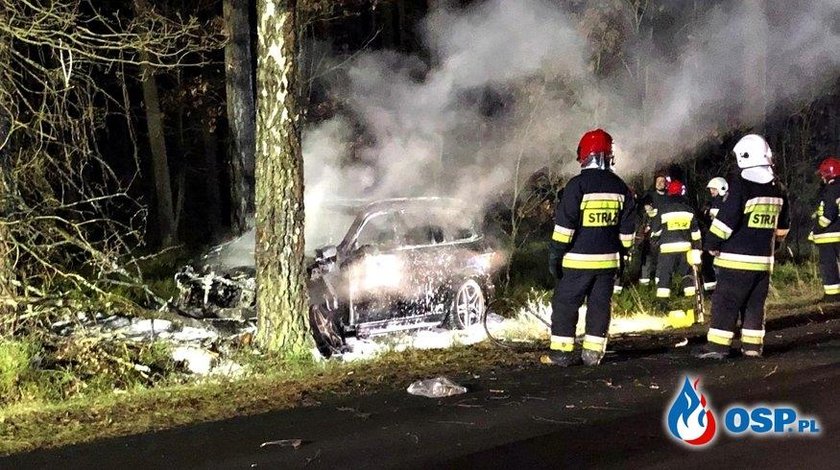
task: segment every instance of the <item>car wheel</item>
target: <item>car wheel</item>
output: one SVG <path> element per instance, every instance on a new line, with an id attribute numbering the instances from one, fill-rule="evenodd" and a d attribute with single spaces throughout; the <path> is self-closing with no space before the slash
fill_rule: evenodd
<path id="1" fill-rule="evenodd" d="M 341 353 L 345 345 L 345 340 L 342 328 L 337 317 L 336 312 L 330 311 L 325 304 L 310 305 L 309 312 L 310 324 L 313 336 L 318 350 L 325 358 L 329 358 L 334 354 Z"/>
<path id="2" fill-rule="evenodd" d="M 476 324 L 483 322 L 486 311 L 486 302 L 483 290 L 480 284 L 473 279 L 468 279 L 458 285 L 456 291 L 455 289 L 449 316 L 449 323 L 452 328 L 459 329 L 464 329 Z"/>

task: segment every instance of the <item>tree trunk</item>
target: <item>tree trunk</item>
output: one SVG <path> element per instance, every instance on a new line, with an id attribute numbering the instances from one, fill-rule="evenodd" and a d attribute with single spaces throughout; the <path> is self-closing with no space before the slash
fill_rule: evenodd
<path id="1" fill-rule="evenodd" d="M 156 199 L 156 212 L 161 246 L 170 246 L 175 242 L 176 228 L 169 166 L 166 148 L 163 120 L 157 86 L 153 68 L 149 65 L 140 65 L 141 77 L 144 103 L 152 161 Z M 134 0 L 134 11 L 139 15 L 148 9 L 148 0 Z M 150 57 L 146 51 L 141 50 L 139 54 L 142 64 L 150 63 Z"/>
<path id="2" fill-rule="evenodd" d="M 175 224 L 170 174 L 163 125 L 163 118 L 160 105 L 156 81 L 151 67 L 143 65 L 141 69 L 142 77 L 142 85 L 149 141 L 151 153 L 155 188 L 158 226 L 161 245 L 165 247 L 173 244 L 175 240 Z M 143 63 L 148 61 L 148 54 L 141 52 L 140 56 Z"/>
<path id="3" fill-rule="evenodd" d="M 256 237 L 258 344 L 266 350 L 290 358 L 308 356 L 311 342 L 306 323 L 307 302 L 303 261 L 304 249 L 304 212 L 303 169 L 297 96 L 299 81 L 297 66 L 297 13 L 295 0 L 257 0 L 258 18 L 257 116 L 256 187 Z"/>
<path id="4" fill-rule="evenodd" d="M 217 159 L 217 150 L 218 142 L 215 132 L 211 127 L 212 123 L 204 122 L 202 126 L 202 138 L 204 145 L 204 150 L 206 174 L 206 189 L 207 211 L 210 235 L 211 240 L 216 241 L 222 234 L 221 219 L 221 198 L 219 190 L 220 186 Z"/>
<path id="5" fill-rule="evenodd" d="M 224 0 L 223 9 L 229 41 L 225 49 L 227 112 L 229 127 L 231 164 L 230 171 L 231 211 L 232 227 L 236 233 L 241 233 L 248 229 L 247 216 L 254 212 L 255 120 L 255 106 L 252 73 L 253 68 L 251 54 L 249 8 L 249 1 Z"/>

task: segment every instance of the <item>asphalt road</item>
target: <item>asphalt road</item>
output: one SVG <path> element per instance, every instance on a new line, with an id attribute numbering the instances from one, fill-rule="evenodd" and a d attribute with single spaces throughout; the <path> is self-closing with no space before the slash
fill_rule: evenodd
<path id="1" fill-rule="evenodd" d="M 469 386 L 469 393 L 443 399 L 419 398 L 397 390 L 369 396 L 342 398 L 313 407 L 271 413 L 167 431 L 9 457 L 0 461 L 0 468 L 144 468 L 482 468 L 563 468 L 567 467 L 678 468 L 835 468 L 840 460 L 840 413 L 836 396 L 840 378 L 840 319 L 769 332 L 766 358 L 755 360 L 740 358 L 721 363 L 696 360 L 688 354 L 688 347 L 642 352 L 612 354 L 601 367 L 561 369 L 529 363 L 516 370 L 495 370 L 453 378 Z M 701 377 L 700 386 L 721 423 L 723 410 L 730 404 L 788 403 L 817 418 L 823 433 L 817 437 L 787 434 L 783 437 L 720 438 L 703 450 L 689 450 L 667 439 L 663 424 L 664 413 L 686 373 Z M 300 448 L 263 443 L 287 439 L 302 439 Z"/>

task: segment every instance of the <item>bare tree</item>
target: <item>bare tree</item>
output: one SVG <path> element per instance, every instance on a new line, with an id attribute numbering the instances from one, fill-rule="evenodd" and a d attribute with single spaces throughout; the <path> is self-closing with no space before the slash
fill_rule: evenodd
<path id="1" fill-rule="evenodd" d="M 257 109 L 256 198 L 256 251 L 257 275 L 258 343 L 267 350 L 288 357 L 299 357 L 307 355 L 311 343 L 306 321 L 306 309 L 307 303 L 303 261 L 304 249 L 304 226 L 303 167 L 301 147 L 300 113 L 298 106 L 299 79 L 297 66 L 298 36 L 298 13 L 296 0 L 258 0 L 258 25 Z"/>
<path id="2" fill-rule="evenodd" d="M 183 66 L 194 51 L 221 49 L 222 35 L 212 33 L 214 29 L 192 17 L 166 17 L 150 9 L 132 18 L 113 10 L 103 13 L 91 2 L 83 0 L 0 0 L 0 115 L 5 123 L 0 142 L 3 181 L 0 190 L 0 303 L 18 314 L 0 317 L 3 334 L 13 333 L 18 320 L 34 321 L 68 309 L 73 312 L 84 311 L 87 306 L 79 303 L 93 301 L 131 306 L 125 298 L 109 293 L 114 284 L 139 286 L 140 275 L 131 255 L 142 240 L 146 212 L 144 206 L 127 195 L 134 178 L 116 174 L 102 156 L 98 140 L 108 116 L 125 116 L 129 135 L 134 136 L 125 76 L 137 77 L 140 67 L 171 68 Z"/>

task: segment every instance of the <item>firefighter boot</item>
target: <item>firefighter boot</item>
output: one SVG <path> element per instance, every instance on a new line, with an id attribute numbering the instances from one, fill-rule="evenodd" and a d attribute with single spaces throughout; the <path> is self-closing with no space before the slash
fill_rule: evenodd
<path id="1" fill-rule="evenodd" d="M 763 354 L 763 349 L 762 345 L 748 344 L 743 344 L 741 350 L 743 356 L 751 358 L 761 358 Z"/>
<path id="2" fill-rule="evenodd" d="M 764 330 L 742 329 L 741 332 L 741 351 L 744 357 L 755 358 L 761 358 L 763 353 Z"/>
<path id="3" fill-rule="evenodd" d="M 822 297 L 821 301 L 825 303 L 836 303 L 840 302 L 840 294 L 826 294 Z"/>
<path id="4" fill-rule="evenodd" d="M 694 351 L 693 356 L 700 359 L 724 360 L 730 357 L 730 352 L 728 348 L 724 349 L 716 345 L 712 344 L 708 344 Z"/>
<path id="5" fill-rule="evenodd" d="M 581 359 L 580 355 L 573 352 L 569 352 L 552 350 L 540 357 L 540 363 L 548 365 L 554 365 L 562 367 L 567 367 L 580 364 Z"/>
<path id="6" fill-rule="evenodd" d="M 581 353 L 581 358 L 584 365 L 589 366 L 595 366 L 599 365 L 604 356 L 603 352 L 596 351 L 588 349 L 583 349 Z"/>

